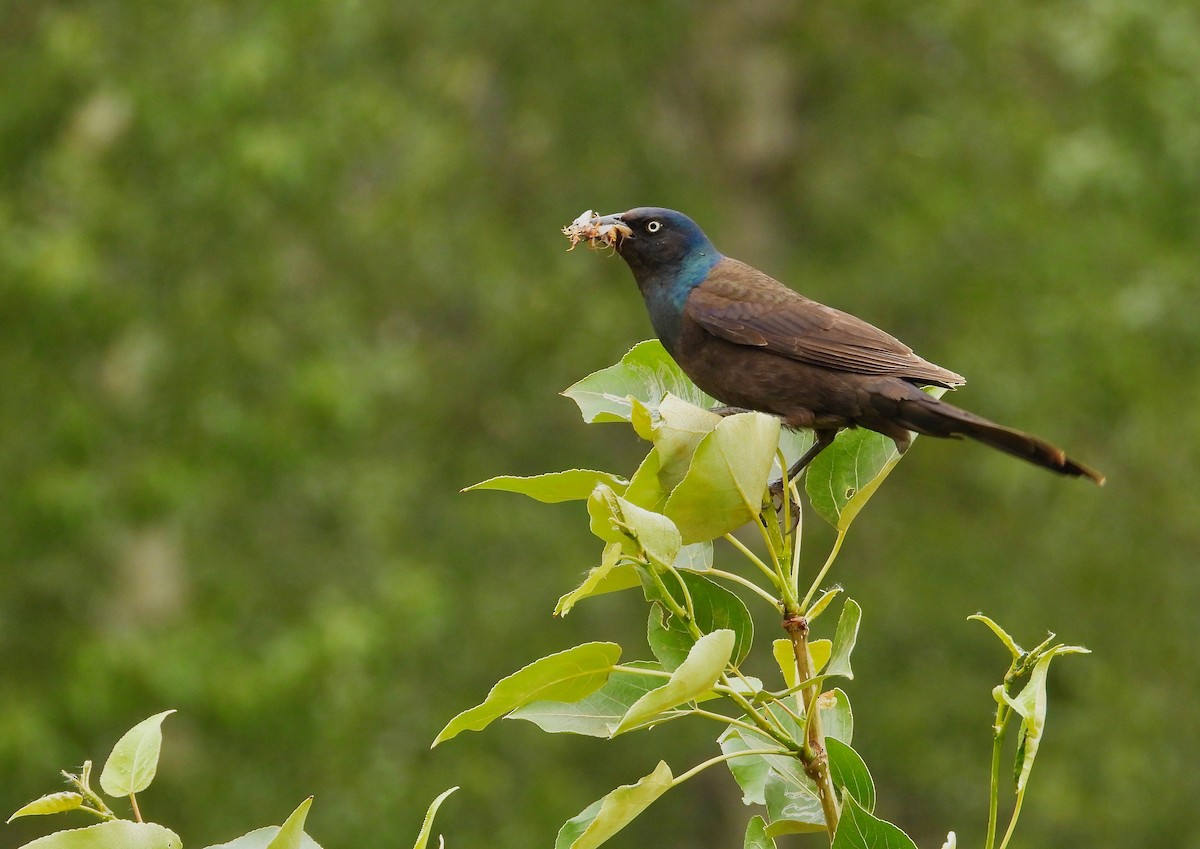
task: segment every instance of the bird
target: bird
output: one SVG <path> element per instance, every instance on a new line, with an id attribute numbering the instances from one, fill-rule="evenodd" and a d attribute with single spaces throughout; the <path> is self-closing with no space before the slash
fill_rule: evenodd
<path id="1" fill-rule="evenodd" d="M 815 431 L 813 446 L 788 470 L 793 479 L 846 428 L 865 428 L 890 438 L 901 454 L 909 448 L 913 433 L 942 438 L 969 438 L 1065 476 L 1087 478 L 1102 486 L 1105 477 L 1041 438 L 996 423 L 931 395 L 921 387 L 955 388 L 966 383 L 962 376 L 922 358 L 898 339 L 856 316 L 814 301 L 750 265 L 720 253 L 700 227 L 684 213 L 660 207 L 641 207 L 609 215 L 586 213 L 563 231 L 575 242 L 585 238 L 613 247 L 631 270 L 642 295 L 654 330 L 667 352 L 698 387 L 724 405 L 718 412 L 756 411 L 779 417 L 788 428 Z"/>

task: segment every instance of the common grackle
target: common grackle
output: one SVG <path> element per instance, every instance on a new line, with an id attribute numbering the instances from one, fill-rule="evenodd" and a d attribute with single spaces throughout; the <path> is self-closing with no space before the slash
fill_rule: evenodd
<path id="1" fill-rule="evenodd" d="M 810 300 L 753 267 L 719 253 L 701 229 L 688 216 L 673 210 L 645 206 L 618 214 L 576 219 L 574 241 L 590 237 L 613 245 L 632 270 L 660 341 L 686 374 L 704 391 L 728 406 L 778 415 L 788 427 L 814 429 L 815 444 L 789 471 L 794 476 L 846 427 L 863 427 L 890 437 L 902 453 L 910 445 L 912 432 L 939 437 L 968 437 L 1056 472 L 1104 483 L 1104 477 L 1044 440 L 991 422 L 921 391 L 920 386 L 956 387 L 966 382 L 962 376 L 919 357 L 907 345 L 859 318 Z"/>

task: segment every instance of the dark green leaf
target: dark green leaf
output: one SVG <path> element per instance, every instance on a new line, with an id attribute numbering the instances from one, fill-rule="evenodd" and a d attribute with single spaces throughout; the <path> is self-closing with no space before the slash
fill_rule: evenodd
<path id="1" fill-rule="evenodd" d="M 677 573 L 688 591 L 686 596 L 673 575 L 663 575 L 663 580 L 677 604 L 686 609 L 685 597 L 690 597 L 696 625 L 703 634 L 722 629 L 731 629 L 736 637 L 732 663 L 739 665 L 749 653 L 753 640 L 753 620 L 743 601 L 728 589 L 695 572 L 682 571 Z M 668 670 L 674 670 L 687 656 L 696 642 L 685 623 L 669 613 L 660 602 L 651 608 L 648 626 L 648 640 L 652 651 Z M 657 601 L 657 586 L 642 582 L 650 601 Z"/>
<path id="2" fill-rule="evenodd" d="M 862 428 L 841 431 L 834 442 L 813 460 L 805 474 L 805 487 L 815 511 L 835 527 L 844 532 L 849 526 L 899 460 L 901 456 L 890 438 Z M 946 390 L 939 388 L 928 388 L 927 392 L 939 398 Z"/>
<path id="3" fill-rule="evenodd" d="M 875 817 L 858 804 L 851 795 L 845 795 L 843 801 L 841 815 L 831 849 L 917 849 L 915 843 L 900 829 L 894 825 Z"/>
<path id="4" fill-rule="evenodd" d="M 875 800 L 875 791 L 872 778 L 865 763 L 855 750 L 835 737 L 827 736 L 825 742 L 829 763 L 831 778 L 835 786 L 853 795 L 856 801 L 868 812 L 873 811 Z"/>
<path id="5" fill-rule="evenodd" d="M 766 825 L 761 816 L 754 816 L 749 820 L 744 840 L 744 849 L 776 849 L 776 845 L 772 838 L 767 834 Z"/>
<path id="6" fill-rule="evenodd" d="M 861 617 L 861 608 L 853 599 L 847 599 L 840 614 L 833 641 L 830 658 L 824 674 L 828 676 L 838 675 L 852 680 L 853 676 L 850 659 L 856 643 Z"/>

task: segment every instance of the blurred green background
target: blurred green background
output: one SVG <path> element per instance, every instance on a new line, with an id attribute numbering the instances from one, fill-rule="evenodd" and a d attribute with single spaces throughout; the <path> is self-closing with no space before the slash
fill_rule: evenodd
<path id="1" fill-rule="evenodd" d="M 1035 846 L 1200 846 L 1195 617 L 1200 591 L 1200 9 L 1185 0 L 791 3 L 342 2 L 331 0 L 59 2 L 6 0 L 0 21 L 0 814 L 58 786 L 57 769 L 104 756 L 127 726 L 169 706 L 164 761 L 141 809 L 200 847 L 282 819 L 308 793 L 317 795 L 308 828 L 328 849 L 409 845 L 434 794 L 461 783 L 438 823 L 453 848 L 550 846 L 559 824 L 611 788 L 650 771 L 660 754 L 679 770 L 714 754 L 710 728 L 678 725 L 611 743 L 547 735 L 511 722 L 428 751 L 437 729 L 505 674 L 539 655 L 592 638 L 639 646 L 645 613 L 632 596 L 589 600 L 563 622 L 549 611 L 599 555 L 580 509 L 458 489 L 487 476 L 585 466 L 631 473 L 643 450 L 626 427 L 585 425 L 559 391 L 651 333 L 624 263 L 567 247 L 557 229 L 588 207 L 608 212 L 650 203 L 687 210 L 725 252 L 758 265 L 817 299 L 861 314 L 972 381 L 955 399 L 978 412 L 1051 438 L 1109 475 L 1105 489 L 1054 477 L 978 446 L 920 441 L 854 528 L 835 575 L 866 610 L 853 683 L 857 743 L 880 785 L 879 810 L 929 847 L 956 828 L 963 846 L 983 841 L 991 693 L 1007 659 L 991 636 L 964 617 L 982 608 L 1031 645 L 1049 628 L 1095 652 L 1055 664 L 1048 730 L 1017 841 Z M 735 846 L 748 814 L 729 776 L 715 770 L 661 801 L 614 845 L 676 847 Z M 18 845 L 56 824 L 26 820 L 3 828 L 3 844 Z"/>

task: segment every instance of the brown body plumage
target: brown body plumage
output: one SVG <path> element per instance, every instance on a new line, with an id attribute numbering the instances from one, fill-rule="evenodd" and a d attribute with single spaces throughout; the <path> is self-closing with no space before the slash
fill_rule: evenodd
<path id="1" fill-rule="evenodd" d="M 621 226 L 630 232 L 619 240 L 616 248 L 632 269 L 659 337 L 678 364 L 701 389 L 728 405 L 778 415 L 789 427 L 814 429 L 818 442 L 802 462 L 808 461 L 846 427 L 864 427 L 890 437 L 902 452 L 909 446 L 912 432 L 937 437 L 968 437 L 1053 471 L 1103 482 L 1105 478 L 1044 440 L 995 423 L 932 396 L 919 387 L 933 385 L 951 388 L 964 384 L 964 377 L 923 359 L 896 338 L 854 316 L 810 300 L 753 267 L 719 254 L 692 220 L 672 210 L 643 208 L 595 220 Z"/>

